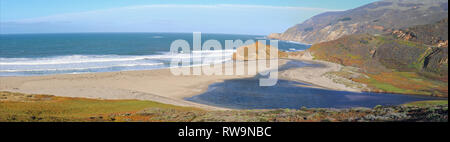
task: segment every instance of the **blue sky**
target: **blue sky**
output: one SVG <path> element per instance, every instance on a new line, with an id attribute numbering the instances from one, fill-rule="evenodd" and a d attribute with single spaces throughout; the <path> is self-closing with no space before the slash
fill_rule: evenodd
<path id="1" fill-rule="evenodd" d="M 76 0 L 0 0 L 0 33 L 54 33 L 77 32 L 190 32 L 219 33 L 252 34 L 263 35 L 274 32 L 282 32 L 288 28 L 322 12 L 352 9 L 377 0 L 194 0 Z"/>

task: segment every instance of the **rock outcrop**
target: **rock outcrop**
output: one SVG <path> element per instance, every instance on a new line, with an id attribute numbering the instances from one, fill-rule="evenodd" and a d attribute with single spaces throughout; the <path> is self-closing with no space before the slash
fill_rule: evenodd
<path id="1" fill-rule="evenodd" d="M 257 42 L 254 44 L 248 45 L 237 48 L 237 50 L 233 55 L 233 60 L 243 61 L 258 60 L 268 60 L 272 59 L 279 58 L 287 57 L 287 53 L 280 51 L 276 48 L 274 48 L 269 45 L 262 44 L 262 43 Z M 265 55 L 263 56 L 259 55 L 259 53 L 265 53 Z M 271 54 L 279 54 L 276 56 L 271 56 Z M 265 45 L 265 49 L 264 47 Z"/>
<path id="2" fill-rule="evenodd" d="M 345 36 L 335 40 L 321 43 L 313 45 L 308 51 L 317 59 L 333 62 L 348 66 L 353 66 L 358 67 L 370 73 L 388 72 L 393 69 L 398 71 L 411 72 L 424 72 L 438 75 L 444 78 L 448 78 L 448 48 L 444 47 L 429 46 L 424 44 L 397 39 L 387 36 L 374 36 L 367 34 L 357 34 L 353 35 Z"/>
<path id="3" fill-rule="evenodd" d="M 414 42 L 396 38 L 392 36 L 375 36 L 368 34 L 355 34 L 344 36 L 336 40 L 315 44 L 308 50 L 314 57 L 314 59 L 323 60 L 340 64 L 347 66 L 351 66 L 359 68 L 361 73 L 366 74 L 368 78 L 357 78 L 349 77 L 348 79 L 365 84 L 370 87 L 370 91 L 391 93 L 414 94 L 429 95 L 433 96 L 448 97 L 448 48 L 426 45 L 419 42 Z M 345 77 L 348 72 L 340 72 L 336 74 Z"/>
<path id="4" fill-rule="evenodd" d="M 281 34 L 279 33 L 274 33 L 270 34 L 266 37 L 269 39 L 280 39 L 281 38 Z"/>
<path id="5" fill-rule="evenodd" d="M 441 47 L 448 47 L 448 17 L 438 22 L 433 24 L 421 25 L 407 28 L 393 31 L 392 33 L 395 37 L 399 39 L 417 42 L 429 45 Z"/>

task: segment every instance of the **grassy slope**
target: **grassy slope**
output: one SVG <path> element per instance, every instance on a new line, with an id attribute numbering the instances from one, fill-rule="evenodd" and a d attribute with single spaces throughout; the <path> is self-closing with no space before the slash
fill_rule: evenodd
<path id="1" fill-rule="evenodd" d="M 384 72 L 377 74 L 368 74 L 369 78 L 360 78 L 352 79 L 356 81 L 367 84 L 373 89 L 372 91 L 396 93 L 405 94 L 428 95 L 433 95 L 445 97 L 449 94 L 447 89 L 448 83 L 439 81 L 432 80 L 419 75 L 414 72 Z"/>
<path id="2" fill-rule="evenodd" d="M 437 74 L 422 71 L 423 60 L 426 55 L 430 54 L 427 46 L 412 42 L 392 39 L 388 37 L 364 35 L 350 35 L 337 40 L 313 45 L 309 50 L 314 54 L 315 59 L 323 60 L 338 63 L 343 65 L 357 67 L 362 69 L 362 73 L 366 74 L 369 78 L 362 77 L 360 78 L 348 78 L 357 82 L 367 84 L 371 91 L 378 92 L 385 92 L 405 94 L 433 95 L 435 96 L 448 97 L 448 75 L 441 76 Z"/>
<path id="3" fill-rule="evenodd" d="M 0 103 L 0 121 L 93 121 L 90 117 L 97 117 L 106 116 L 117 113 L 121 114 L 130 113 L 134 113 L 145 108 L 156 107 L 164 109 L 191 110 L 195 110 L 196 109 L 180 107 L 148 101 L 128 100 L 99 100 L 79 98 L 58 97 L 45 95 L 25 95 L 17 93 L 4 92 L 0 92 L 0 96 L 4 99 Z"/>
<path id="4" fill-rule="evenodd" d="M 441 121 L 448 122 L 448 101 L 434 101 L 413 103 L 402 106 L 378 106 L 373 109 L 362 108 L 344 109 L 340 110 L 332 109 L 312 109 L 302 108 L 298 110 L 287 109 L 267 110 L 248 110 L 226 111 L 206 111 L 193 108 L 189 108 L 163 104 L 149 101 L 125 100 L 100 100 L 77 98 L 58 97 L 45 95 L 28 95 L 16 93 L 4 92 L 0 92 L 0 122 L 10 122 L 17 121 L 34 122 L 38 121 L 51 122 L 84 121 L 88 122 L 95 121 L 108 122 L 112 121 L 117 122 L 157 122 L 161 121 L 168 122 L 259 122 L 306 122 L 329 121 Z"/>
<path id="5" fill-rule="evenodd" d="M 448 105 L 448 100 L 437 100 L 433 101 L 423 101 L 413 102 L 405 104 L 403 105 L 408 106 L 426 106 L 441 105 Z"/>

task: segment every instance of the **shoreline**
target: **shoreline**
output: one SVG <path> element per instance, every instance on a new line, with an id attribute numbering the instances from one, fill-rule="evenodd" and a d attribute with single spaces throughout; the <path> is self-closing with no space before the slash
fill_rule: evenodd
<path id="1" fill-rule="evenodd" d="M 66 97 L 88 98 L 92 99 L 111 100 L 148 100 L 162 103 L 188 107 L 195 107 L 210 110 L 228 110 L 227 108 L 223 108 L 205 105 L 187 101 L 186 102 L 183 98 L 195 95 L 205 91 L 209 84 L 222 81 L 226 79 L 233 79 L 239 77 L 226 76 L 214 77 L 214 79 L 207 79 L 197 76 L 172 76 L 169 69 L 156 69 L 154 70 L 128 71 L 92 73 L 76 74 L 61 74 L 38 76 L 14 77 L 0 77 L 0 90 L 3 91 L 32 94 L 45 94 Z"/>
<path id="2" fill-rule="evenodd" d="M 72 97 L 98 99 L 115 100 L 131 99 L 142 100 L 147 100 L 180 106 L 201 108 L 207 110 L 232 110 L 232 109 L 200 104 L 184 100 L 186 98 L 201 94 L 206 91 L 211 84 L 230 79 L 248 78 L 254 75 L 211 75 L 213 76 L 201 75 L 197 76 L 193 75 L 186 75 L 176 76 L 170 73 L 170 68 L 165 69 L 131 71 L 108 72 L 75 74 L 60 74 L 35 76 L 0 77 L 0 91 L 4 91 L 31 94 L 45 94 L 66 97 Z M 279 59 L 279 65 L 282 65 L 288 61 L 284 59 Z M 201 66 L 183 67 L 192 69 L 197 68 L 201 68 Z M 245 72 L 250 65 L 246 62 L 244 68 Z M 220 64 L 224 67 L 225 63 Z"/>
<path id="3" fill-rule="evenodd" d="M 196 96 L 206 92 L 211 84 L 222 82 L 226 80 L 248 78 L 255 77 L 252 75 L 229 75 L 211 76 L 203 75 L 197 76 L 193 75 L 183 76 L 178 76 L 172 75 L 169 68 L 164 69 L 129 71 L 109 72 L 74 74 L 61 74 L 37 76 L 0 77 L 0 91 L 4 91 L 31 94 L 45 94 L 57 96 L 68 97 L 86 98 L 108 100 L 147 100 L 167 104 L 186 107 L 194 107 L 206 110 L 235 110 L 233 109 L 197 103 L 185 100 L 185 98 Z M 279 67 L 291 60 L 297 60 L 308 63 L 320 65 L 319 67 L 304 67 L 285 70 L 279 72 L 279 79 L 302 82 L 313 85 L 308 87 L 340 91 L 363 92 L 361 89 L 348 87 L 343 84 L 336 83 L 331 79 L 322 75 L 326 73 L 339 70 L 343 67 L 337 64 L 321 61 L 313 60 L 307 53 L 300 56 L 296 56 L 283 59 L 279 59 Z M 245 68 L 248 67 L 250 61 L 246 61 Z M 185 68 L 200 68 L 200 65 L 195 67 L 182 67 Z M 224 66 L 224 62 L 220 65 Z"/>
<path id="4" fill-rule="evenodd" d="M 372 90 L 366 86 L 367 84 L 360 83 L 349 80 L 345 78 L 339 77 L 337 79 L 349 81 L 358 84 L 362 85 L 362 88 L 349 87 L 341 83 L 337 83 L 333 81 L 334 78 L 326 77 L 318 74 L 317 72 L 321 72 L 323 75 L 327 73 L 339 71 L 344 68 L 351 66 L 346 66 L 331 62 L 320 60 L 315 60 L 313 56 L 307 51 L 301 52 L 295 52 L 295 54 L 289 56 L 287 59 L 295 60 L 299 60 L 305 62 L 311 62 L 311 63 L 323 65 L 324 67 L 307 67 L 300 69 L 289 71 L 284 74 L 296 74 L 290 76 L 296 76 L 294 77 L 288 77 L 287 79 L 311 84 L 315 86 L 319 86 L 319 88 L 332 90 L 343 91 L 356 92 L 363 93 L 361 92 L 370 93 L 382 93 L 391 94 L 406 95 L 419 96 L 430 97 L 434 97 L 442 99 L 448 99 L 448 97 L 438 96 L 432 96 L 421 94 L 413 94 L 394 92 L 377 90 Z M 308 79 L 312 77 L 319 78 L 317 79 Z M 308 82 L 312 80 L 314 82 Z M 318 68 L 323 68 L 319 70 Z"/>
<path id="5" fill-rule="evenodd" d="M 340 83 L 336 83 L 333 79 L 324 76 L 326 73 L 340 71 L 343 66 L 338 64 L 319 60 L 314 60 L 312 55 L 308 52 L 294 52 L 297 54 L 290 54 L 287 59 L 293 60 L 297 60 L 309 63 L 320 65 L 320 67 L 305 67 L 287 70 L 279 73 L 280 78 L 283 79 L 307 83 L 319 88 L 339 91 L 360 92 L 364 91 L 360 88 L 352 88 Z"/>

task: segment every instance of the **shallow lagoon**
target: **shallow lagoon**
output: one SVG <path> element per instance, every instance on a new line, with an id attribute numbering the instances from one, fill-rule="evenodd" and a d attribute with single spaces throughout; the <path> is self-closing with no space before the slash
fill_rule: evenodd
<path id="1" fill-rule="evenodd" d="M 308 108 L 340 108 L 363 107 L 367 107 L 371 108 L 377 105 L 398 105 L 410 102 L 429 100 L 436 100 L 441 98 L 422 96 L 379 93 L 369 93 L 365 92 L 361 93 L 343 91 L 339 91 L 306 87 L 312 85 L 293 81 L 283 80 L 279 80 L 277 85 L 268 87 L 259 87 L 259 75 L 253 78 L 228 80 L 210 85 L 208 91 L 202 94 L 188 98 L 186 100 L 203 104 L 236 109 L 276 109 L 283 108 L 298 109 L 304 106 Z M 282 70 L 298 67 L 311 66 L 317 66 L 319 65 L 305 63 L 300 61 L 291 61 L 279 68 Z"/>

